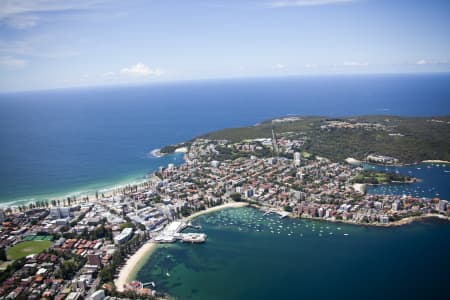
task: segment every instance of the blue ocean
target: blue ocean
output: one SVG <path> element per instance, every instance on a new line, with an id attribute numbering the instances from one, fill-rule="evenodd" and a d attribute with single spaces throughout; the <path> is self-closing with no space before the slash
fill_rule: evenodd
<path id="1" fill-rule="evenodd" d="M 380 75 L 296 77 L 269 79 L 214 80 L 154 84 L 143 86 L 85 88 L 0 94 L 0 202 L 4 204 L 25 202 L 103 190 L 125 183 L 142 180 L 145 174 L 169 163 L 180 163 L 184 160 L 180 154 L 157 158 L 147 155 L 151 150 L 170 144 L 185 141 L 203 133 L 227 127 L 251 125 L 266 119 L 288 115 L 312 115 L 343 116 L 373 114 L 387 114 L 409 116 L 450 115 L 450 74 L 430 74 L 425 75 Z"/>

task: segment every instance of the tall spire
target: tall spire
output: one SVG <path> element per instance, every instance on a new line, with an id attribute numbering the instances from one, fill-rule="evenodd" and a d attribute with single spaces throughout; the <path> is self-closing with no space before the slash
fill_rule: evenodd
<path id="1" fill-rule="evenodd" d="M 273 149 L 275 154 L 278 159 L 279 156 L 279 152 L 277 142 L 276 136 L 274 131 L 274 127 L 272 124 L 272 137 Z"/>

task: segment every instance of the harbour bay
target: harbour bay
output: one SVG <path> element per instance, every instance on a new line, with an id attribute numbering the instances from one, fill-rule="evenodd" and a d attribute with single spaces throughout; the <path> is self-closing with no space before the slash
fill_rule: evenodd
<path id="1" fill-rule="evenodd" d="M 180 243 L 160 246 L 134 276 L 142 282 L 155 282 L 159 290 L 179 299 L 271 299 L 278 298 L 301 299 L 321 299 L 325 298 L 342 299 L 423 299 L 427 298 L 446 299 L 446 282 L 450 276 L 449 265 L 445 258 L 450 242 L 450 223 L 444 220 L 428 219 L 397 227 L 383 228 L 304 219 L 281 218 L 273 214 L 266 215 L 254 207 L 219 210 L 193 219 L 193 224 L 201 226 L 201 231 L 209 235 L 206 243 L 198 245 Z M 388 167 L 388 170 L 421 178 L 422 182 L 414 184 L 386 185 L 370 187 L 368 193 L 380 193 L 414 194 L 418 190 L 423 197 L 433 198 L 436 193 L 447 195 L 450 191 L 447 179 L 447 165 L 424 164 L 419 166 Z M 366 168 L 385 169 L 386 167 L 366 165 Z M 196 231 L 189 228 L 186 232 Z"/>
<path id="2" fill-rule="evenodd" d="M 446 299 L 446 282 L 450 275 L 448 260 L 440 258 L 446 257 L 449 245 L 450 224 L 444 221 L 429 220 L 394 228 L 378 228 L 296 219 L 280 219 L 274 215 L 263 216 L 262 212 L 249 207 L 219 211 L 196 218 L 194 223 L 202 226 L 202 231 L 208 233 L 208 241 L 201 245 L 177 244 L 158 248 L 136 277 L 143 282 L 154 281 L 159 289 L 179 299 L 321 299 L 325 298 L 342 299 L 406 299 Z"/>

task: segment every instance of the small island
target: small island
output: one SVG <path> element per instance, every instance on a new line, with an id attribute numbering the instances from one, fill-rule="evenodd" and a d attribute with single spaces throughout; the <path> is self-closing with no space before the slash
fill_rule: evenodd
<path id="1" fill-rule="evenodd" d="M 364 184 L 377 185 L 381 184 L 404 183 L 413 183 L 419 180 L 410 176 L 398 174 L 397 173 L 381 172 L 369 170 L 364 170 L 358 175 L 354 177 L 353 182 L 355 183 Z"/>

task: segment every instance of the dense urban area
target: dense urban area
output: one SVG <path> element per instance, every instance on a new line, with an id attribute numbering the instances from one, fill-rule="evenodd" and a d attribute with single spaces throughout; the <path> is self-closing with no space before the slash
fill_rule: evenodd
<path id="1" fill-rule="evenodd" d="M 409 183 L 419 179 L 399 175 L 364 170 L 359 160 L 350 158 L 340 162 L 312 154 L 305 150 L 310 141 L 307 135 L 283 133 L 278 136 L 271 126 L 271 136 L 234 140 L 227 139 L 197 138 L 188 144 L 165 148 L 169 152 L 185 145 L 185 163 L 178 165 L 170 164 L 149 175 L 144 183 L 124 187 L 107 193 L 40 202 L 4 208 L 0 212 L 0 257 L 1 263 L 0 284 L 0 299 L 112 299 L 150 299 L 168 297 L 157 292 L 157 283 L 145 284 L 134 281 L 121 288 L 116 287 L 114 281 L 129 257 L 147 242 L 205 242 L 206 234 L 182 234 L 182 229 L 191 225 L 186 218 L 196 212 L 229 202 L 245 202 L 259 209 L 284 216 L 318 219 L 327 221 L 379 226 L 395 226 L 408 219 L 427 216 L 449 218 L 450 208 L 447 201 L 439 198 L 419 198 L 403 195 L 380 195 L 366 194 L 366 184 L 381 184 L 395 182 Z M 338 129 L 374 132 L 388 130 L 384 123 L 329 121 L 321 124 L 321 131 L 328 132 Z M 379 152 L 372 152 L 363 157 L 366 161 L 381 164 L 399 164 L 398 158 Z M 280 119 L 272 121 L 275 126 L 296 120 Z M 388 136 L 401 139 L 403 133 L 389 131 Z"/>

